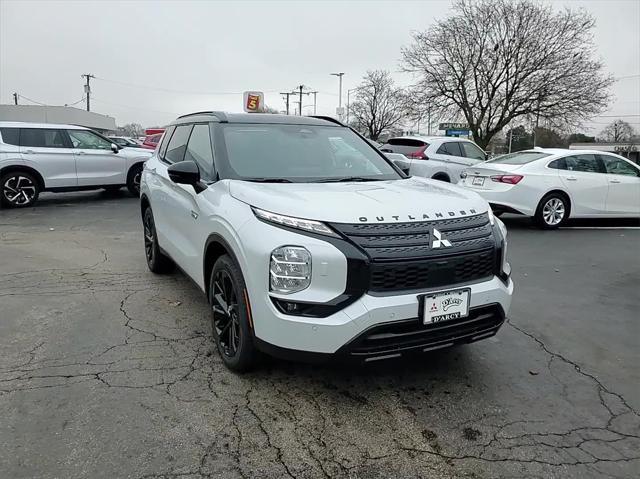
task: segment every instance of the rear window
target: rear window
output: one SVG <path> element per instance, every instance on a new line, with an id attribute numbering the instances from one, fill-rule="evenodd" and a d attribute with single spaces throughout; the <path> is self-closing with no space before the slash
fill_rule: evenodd
<path id="1" fill-rule="evenodd" d="M 2 137 L 2 140 L 4 143 L 19 146 L 19 128 L 0 128 L 0 133 Z"/>
<path id="2" fill-rule="evenodd" d="M 486 162 L 488 163 L 503 164 L 522 165 L 543 158 L 550 156 L 549 153 L 524 151 L 525 152 L 517 152 L 504 155 L 494 158 Z"/>
<path id="3" fill-rule="evenodd" d="M 380 147 L 380 151 L 409 155 L 418 151 L 419 150 L 428 148 L 429 144 L 419 139 L 403 138 L 394 138 L 388 140 L 388 142 Z"/>
<path id="4" fill-rule="evenodd" d="M 21 146 L 26 147 L 66 148 L 64 132 L 62 130 L 46 129 L 31 129 L 27 128 L 21 130 L 20 140 Z"/>

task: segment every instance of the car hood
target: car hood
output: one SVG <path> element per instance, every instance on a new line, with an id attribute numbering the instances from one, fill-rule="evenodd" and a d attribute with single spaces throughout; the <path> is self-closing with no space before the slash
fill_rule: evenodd
<path id="1" fill-rule="evenodd" d="M 410 179 L 368 182 L 332 183 L 260 183 L 235 180 L 230 180 L 230 194 L 235 198 L 250 205 L 275 213 L 301 218 L 340 223 L 383 223 L 406 222 L 466 216 L 482 213 L 488 210 L 488 203 L 474 192 L 442 182 L 415 177 Z"/>

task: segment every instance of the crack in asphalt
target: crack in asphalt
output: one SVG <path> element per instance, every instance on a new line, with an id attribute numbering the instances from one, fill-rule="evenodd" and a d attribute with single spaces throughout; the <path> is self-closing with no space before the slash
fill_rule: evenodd
<path id="1" fill-rule="evenodd" d="M 609 415 L 606 424 L 571 427 L 563 431 L 527 432 L 520 434 L 504 434 L 507 429 L 516 425 L 525 428 L 543 421 L 521 420 L 489 425 L 490 432 L 476 425 L 477 419 L 462 421 L 457 429 L 466 431 L 467 451 L 446 442 L 447 433 L 433 433 L 408 398 L 419 391 L 401 392 L 402 374 L 386 385 L 380 380 L 357 379 L 356 384 L 367 385 L 368 393 L 359 391 L 357 386 L 339 386 L 344 378 L 320 369 L 316 374 L 332 387 L 321 391 L 314 386 L 314 379 L 292 382 L 302 367 L 257 373 L 264 376 L 236 381 L 211 350 L 213 342 L 202 326 L 166 324 L 167 319 L 158 313 L 135 313 L 130 306 L 137 294 L 142 302 L 153 300 L 152 293 L 170 285 L 171 293 L 184 303 L 183 293 L 191 290 L 180 287 L 175 279 L 158 280 L 143 274 L 133 281 L 118 280 L 117 273 L 84 270 L 48 270 L 47 288 L 50 295 L 70 290 L 93 293 L 126 292 L 117 306 L 123 331 L 123 341 L 86 354 L 84 360 L 72 361 L 70 357 L 39 358 L 47 343 L 42 339 L 18 357 L 23 360 L 16 365 L 0 368 L 0 397 L 34 390 L 92 384 L 116 390 L 154 391 L 183 405 L 202 403 L 207 407 L 221 407 L 231 412 L 232 446 L 228 450 L 222 437 L 215 432 L 212 440 L 206 441 L 197 463 L 182 470 L 139 474 L 143 478 L 218 477 L 211 465 L 222 457 L 233 459 L 233 471 L 243 478 L 254 477 L 258 469 L 245 456 L 260 435 L 265 439 L 268 452 L 262 458 L 271 476 L 296 478 L 321 477 L 364 477 L 373 470 L 391 476 L 406 464 L 436 477 L 463 477 L 469 463 L 538 465 L 553 468 L 584 466 L 596 469 L 600 465 L 639 461 L 640 436 L 622 431 L 614 425 L 616 419 L 630 414 L 631 426 L 637 426 L 638 414 L 621 395 L 609 389 L 596 377 L 562 354 L 552 351 L 539 339 L 507 319 L 507 324 L 531 340 L 547 355 L 546 367 L 566 396 L 571 384 L 556 373 L 557 363 L 568 364 L 579 377 L 595 385 L 597 403 Z M 374 450 L 366 444 L 369 439 L 357 429 L 342 438 L 335 419 L 348 420 L 371 419 L 387 441 Z M 25 292 L 13 284 L 9 295 L 32 295 L 39 288 L 36 280 Z M 278 429 L 280 424 L 292 428 L 293 438 Z M 73 286 L 62 286 L 67 275 L 73 278 Z M 106 252 L 95 268 L 110 261 Z M 29 273 L 15 273 L 25 280 L 32 280 Z M 357 412 L 357 416 L 349 417 L 341 408 Z M 269 409 L 262 404 L 264 394 L 268 395 Z M 8 289 L 0 281 L 0 297 Z M 611 451 L 595 450 L 606 445 Z M 339 450 L 349 461 L 337 456 Z"/>

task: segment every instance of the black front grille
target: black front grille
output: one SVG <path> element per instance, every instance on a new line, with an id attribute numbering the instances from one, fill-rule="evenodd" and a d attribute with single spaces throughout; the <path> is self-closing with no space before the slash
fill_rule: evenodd
<path id="1" fill-rule="evenodd" d="M 341 233 L 358 246 L 374 261 L 419 258 L 479 250 L 495 246 L 491 227 L 487 213 L 471 216 L 428 221 L 401 223 L 371 223 L 353 224 L 335 223 L 330 226 Z M 431 246 L 434 227 L 440 232 L 443 238 L 451 243 L 451 247 L 434 249 Z"/>
<path id="2" fill-rule="evenodd" d="M 419 318 L 378 325 L 366 331 L 344 347 L 344 353 L 364 359 L 369 358 L 392 356 L 415 351 L 426 351 L 474 341 L 494 335 L 498 331 L 504 320 L 504 313 L 497 304 L 471 309 L 467 318 L 424 325 Z"/>
<path id="3" fill-rule="evenodd" d="M 332 224 L 331 226 L 362 250 L 369 257 L 369 291 L 381 293 L 434 288 L 488 279 L 496 273 L 497 257 L 496 242 L 487 213 L 474 216 L 408 223 L 354 224 Z M 450 246 L 441 244 L 439 248 L 434 248 L 433 241 L 438 238 L 434 233 L 435 228 L 442 239 L 449 242 Z"/>
<path id="4" fill-rule="evenodd" d="M 495 260 L 494 249 L 488 249 L 483 251 L 421 261 L 381 263 L 372 263 L 370 267 L 370 291 L 379 292 L 408 290 L 439 287 L 491 278 L 494 274 Z"/>

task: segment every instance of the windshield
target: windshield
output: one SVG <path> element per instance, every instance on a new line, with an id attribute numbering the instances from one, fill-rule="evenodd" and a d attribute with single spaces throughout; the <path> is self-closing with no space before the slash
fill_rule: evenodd
<path id="1" fill-rule="evenodd" d="M 487 163 L 505 164 L 522 165 L 551 155 L 547 153 L 531 151 L 523 151 L 521 152 L 516 152 L 504 155 L 488 160 Z"/>
<path id="2" fill-rule="evenodd" d="M 223 132 L 220 139 L 224 146 L 226 160 L 221 167 L 221 176 L 229 178 L 266 181 L 275 180 L 301 182 L 352 180 L 369 181 L 397 179 L 402 178 L 384 157 L 348 128 L 341 127 L 277 124 L 227 124 L 221 126 Z"/>

